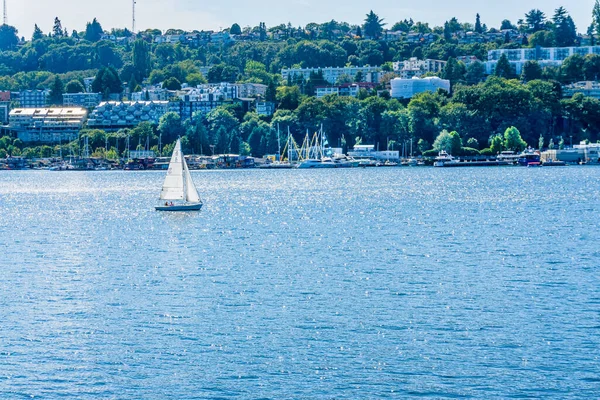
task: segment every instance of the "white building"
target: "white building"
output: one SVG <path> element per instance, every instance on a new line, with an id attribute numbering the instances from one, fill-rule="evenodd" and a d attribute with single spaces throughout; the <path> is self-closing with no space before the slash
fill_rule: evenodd
<path id="1" fill-rule="evenodd" d="M 577 93 L 581 93 L 589 97 L 593 97 L 600 100 L 600 82 L 594 81 L 582 81 L 584 82 L 579 82 L 569 85 L 563 86 L 563 97 L 571 97 Z"/>
<path id="2" fill-rule="evenodd" d="M 590 163 L 600 163 L 600 143 L 590 143 L 582 142 L 578 145 L 574 145 L 573 148 L 547 150 L 541 153 L 541 157 L 542 161 L 561 161 L 573 163 L 583 162 Z"/>
<path id="3" fill-rule="evenodd" d="M 345 75 L 354 78 L 360 72 L 363 76 L 363 82 L 379 83 L 383 75 L 382 71 L 380 67 L 338 67 L 316 68 L 283 68 L 281 73 L 284 81 L 287 81 L 289 76 L 293 80 L 298 77 L 301 77 L 307 81 L 310 77 L 311 73 L 318 73 L 320 70 L 323 74 L 323 78 L 328 82 L 332 84 L 336 84 L 340 77 Z"/>
<path id="4" fill-rule="evenodd" d="M 515 72 L 520 75 L 526 62 L 531 61 L 537 61 L 542 68 L 547 67 L 557 67 L 561 66 L 564 60 L 570 56 L 577 54 L 584 56 L 588 54 L 600 54 L 600 46 L 590 46 L 586 47 L 543 48 L 541 47 L 534 48 L 504 49 L 492 50 L 488 52 L 488 60 L 485 64 L 487 74 L 493 74 L 499 59 L 504 54 L 506 55 L 510 64 L 515 68 Z"/>
<path id="5" fill-rule="evenodd" d="M 370 90 L 374 89 L 376 85 L 372 83 L 355 83 L 351 84 L 346 84 L 334 86 L 324 86 L 316 87 L 316 97 L 321 98 L 328 95 L 335 95 L 344 96 L 357 97 L 360 89 Z"/>
<path id="6" fill-rule="evenodd" d="M 87 109 L 73 107 L 71 108 L 21 108 L 13 109 L 9 114 L 9 129 L 17 133 L 18 137 L 24 142 L 40 142 L 49 143 L 61 141 L 74 140 L 81 129 L 87 117 Z"/>
<path id="7" fill-rule="evenodd" d="M 394 98 L 403 98 L 408 99 L 419 93 L 422 93 L 428 91 L 435 92 L 440 89 L 450 92 L 451 85 L 449 80 L 441 79 L 437 77 L 428 77 L 420 79 L 419 78 L 407 79 L 396 78 L 391 80 L 391 96 Z"/>
<path id="8" fill-rule="evenodd" d="M 160 119 L 168 110 L 168 101 L 159 101 L 155 102 L 149 101 L 142 101 L 140 102 L 103 102 L 93 111 L 88 120 L 88 127 L 107 130 L 117 130 L 123 128 L 134 127 L 143 122 L 149 122 L 153 124 L 158 124 Z"/>
<path id="9" fill-rule="evenodd" d="M 354 145 L 353 150 L 348 152 L 348 156 L 353 157 L 359 159 L 374 159 L 380 161 L 399 161 L 400 158 L 399 151 L 376 151 L 374 145 Z"/>
<path id="10" fill-rule="evenodd" d="M 408 60 L 404 61 L 394 62 L 393 65 L 394 72 L 398 73 L 400 78 L 405 79 L 410 79 L 414 77 L 420 77 L 427 73 L 441 73 L 448 62 L 430 59 L 420 60 L 414 56 Z"/>

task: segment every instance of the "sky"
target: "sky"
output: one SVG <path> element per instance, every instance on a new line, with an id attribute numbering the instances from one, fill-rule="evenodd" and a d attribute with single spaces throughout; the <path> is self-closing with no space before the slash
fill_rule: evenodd
<path id="1" fill-rule="evenodd" d="M 216 30 L 229 27 L 234 23 L 244 26 L 255 26 L 264 21 L 268 27 L 290 22 L 295 26 L 304 25 L 310 22 L 322 23 L 333 19 L 354 24 L 362 24 L 366 15 L 371 9 L 391 27 L 395 22 L 408 18 L 418 21 L 428 22 L 431 27 L 441 25 L 452 17 L 457 17 L 460 22 L 474 22 L 476 13 L 480 13 L 482 22 L 491 27 L 499 27 L 502 20 L 509 19 L 514 23 L 530 10 L 537 7 L 551 17 L 554 10 L 563 4 L 574 19 L 579 32 L 585 32 L 591 21 L 591 13 L 595 0 L 507 0 L 491 2 L 487 0 L 425 0 L 413 1 L 373 0 L 369 2 L 354 0 L 289 0 L 285 1 L 269 0 L 240 1 L 236 0 L 137 0 L 136 11 L 136 31 L 151 28 L 165 29 L 174 28 L 189 30 Z M 86 23 L 96 17 L 104 29 L 132 27 L 132 0 L 7 0 L 8 22 L 19 30 L 19 35 L 30 39 L 35 23 L 46 33 L 52 28 L 54 17 L 58 16 L 69 31 L 84 31 Z"/>

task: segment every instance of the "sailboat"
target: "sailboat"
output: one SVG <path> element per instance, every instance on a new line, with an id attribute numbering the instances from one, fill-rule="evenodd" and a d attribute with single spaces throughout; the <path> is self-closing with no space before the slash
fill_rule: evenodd
<path id="1" fill-rule="evenodd" d="M 180 139 L 178 139 L 175 146 L 169 165 L 166 178 L 163 184 L 160 196 L 161 201 L 183 200 L 184 204 L 177 204 L 171 205 L 167 202 L 163 205 L 155 207 L 157 211 L 199 211 L 203 205 L 193 181 L 185 159 L 182 153 Z"/>

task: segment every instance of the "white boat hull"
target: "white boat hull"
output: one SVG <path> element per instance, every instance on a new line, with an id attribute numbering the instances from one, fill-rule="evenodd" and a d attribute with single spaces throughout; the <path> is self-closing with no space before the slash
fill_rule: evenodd
<path id="1" fill-rule="evenodd" d="M 157 206 L 155 207 L 156 211 L 172 211 L 170 212 L 179 211 L 200 211 L 203 205 L 202 203 L 197 203 L 199 204 L 187 204 L 183 205 L 165 206 Z"/>

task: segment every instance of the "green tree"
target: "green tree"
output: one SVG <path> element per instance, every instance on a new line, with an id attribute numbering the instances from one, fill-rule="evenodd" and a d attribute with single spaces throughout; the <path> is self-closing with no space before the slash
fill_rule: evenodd
<path id="1" fill-rule="evenodd" d="M 530 60 L 526 62 L 523 66 L 521 77 L 522 81 L 528 82 L 533 80 L 542 79 L 542 69 L 537 61 Z"/>
<path id="2" fill-rule="evenodd" d="M 475 28 L 475 32 L 480 33 L 484 32 L 482 27 L 479 13 L 477 13 L 476 16 Z"/>
<path id="3" fill-rule="evenodd" d="M 532 9 L 531 11 L 525 14 L 525 19 L 527 27 L 529 33 L 534 33 L 541 30 L 545 29 L 546 17 L 544 13 L 538 9 Z"/>
<path id="4" fill-rule="evenodd" d="M 148 76 L 152 68 L 151 63 L 150 49 L 148 43 L 142 40 L 137 39 L 133 44 L 133 49 L 132 53 L 133 61 L 133 69 L 136 76 L 136 81 L 141 82 Z"/>
<path id="5" fill-rule="evenodd" d="M 439 152 L 441 151 L 445 151 L 449 154 L 460 155 L 461 150 L 462 146 L 462 142 L 460 136 L 456 131 L 450 132 L 443 130 L 436 138 L 433 145 L 433 149 Z"/>
<path id="6" fill-rule="evenodd" d="M 596 54 L 589 54 L 584 57 L 583 71 L 584 79 L 590 81 L 597 81 L 600 77 L 600 55 Z"/>
<path id="7" fill-rule="evenodd" d="M 17 34 L 18 32 L 16 28 L 5 24 L 0 26 L 0 50 L 4 51 L 9 50 L 15 48 L 19 41 Z"/>
<path id="8" fill-rule="evenodd" d="M 32 41 L 35 41 L 44 38 L 44 35 L 42 31 L 38 26 L 39 25 L 35 24 L 34 29 L 34 31 L 32 37 Z"/>
<path id="9" fill-rule="evenodd" d="M 57 17 L 55 17 L 54 24 L 52 32 L 53 32 L 53 37 L 58 38 L 62 38 L 64 35 L 64 31 L 62 27 L 62 24 L 59 18 Z"/>
<path id="10" fill-rule="evenodd" d="M 73 80 L 68 82 L 65 88 L 65 93 L 73 94 L 74 93 L 81 93 L 85 92 L 85 89 L 79 80 Z"/>
<path id="11" fill-rule="evenodd" d="M 101 25 L 97 20 L 95 17 L 91 23 L 87 23 L 85 32 L 84 37 L 87 40 L 91 42 L 96 42 L 100 40 L 104 32 Z"/>
<path id="12" fill-rule="evenodd" d="M 595 0 L 595 2 L 592 13 L 592 22 L 593 30 L 592 35 L 594 34 L 600 37 L 600 0 Z"/>
<path id="13" fill-rule="evenodd" d="M 276 99 L 278 103 L 278 108 L 282 109 L 293 110 L 297 109 L 300 103 L 301 94 L 299 88 L 296 86 L 283 86 L 276 89 Z"/>
<path id="14" fill-rule="evenodd" d="M 62 81 L 58 75 L 55 78 L 50 90 L 49 100 L 50 104 L 55 105 L 63 105 L 63 100 L 62 96 L 64 92 L 64 85 Z"/>
<path id="15" fill-rule="evenodd" d="M 115 69 L 111 67 L 106 67 L 101 69 L 100 69 L 92 83 L 92 91 L 95 93 L 103 93 L 106 100 L 109 94 L 118 93 L 122 93 L 123 89 L 121 81 Z"/>
<path id="16" fill-rule="evenodd" d="M 543 135 L 540 135 L 538 142 L 538 147 L 540 151 L 544 148 L 544 141 L 545 143 Z"/>
<path id="17" fill-rule="evenodd" d="M 180 81 L 176 78 L 174 77 L 170 77 L 163 82 L 163 89 L 172 90 L 179 90 L 181 89 L 181 85 Z"/>
<path id="18" fill-rule="evenodd" d="M 162 135 L 162 139 L 163 143 L 167 143 L 174 142 L 178 137 L 183 136 L 185 132 L 182 123 L 181 118 L 178 113 L 172 112 L 168 112 L 161 117 L 159 122 L 158 129 Z"/>
<path id="19" fill-rule="evenodd" d="M 363 31 L 367 38 L 379 39 L 382 35 L 384 23 L 382 18 L 381 20 L 372 10 L 366 16 L 365 22 L 363 26 Z"/>
<path id="20" fill-rule="evenodd" d="M 479 61 L 475 61 L 470 64 L 467 68 L 465 76 L 465 79 L 468 84 L 476 84 L 484 80 L 485 74 L 485 65 Z"/>
<path id="21" fill-rule="evenodd" d="M 556 45 L 560 47 L 570 46 L 574 45 L 577 39 L 577 34 L 575 25 L 573 20 L 564 7 L 561 6 L 556 10 L 553 18 L 555 39 L 556 39 Z"/>
<path id="22" fill-rule="evenodd" d="M 453 83 L 460 81 L 464 81 L 465 79 L 466 69 L 464 64 L 457 61 L 454 57 L 450 57 L 444 68 L 442 72 L 442 78 L 449 80 Z"/>
<path id="23" fill-rule="evenodd" d="M 522 151 L 527 147 L 527 143 L 523 140 L 520 133 L 518 129 L 514 127 L 508 127 L 504 134 L 504 141 L 503 146 L 507 149 L 513 151 Z"/>
<path id="24" fill-rule="evenodd" d="M 494 154 L 498 154 L 502 152 L 504 148 L 504 142 L 501 136 L 499 135 L 495 135 L 491 138 L 490 145 L 490 149 L 493 155 Z"/>
<path id="25" fill-rule="evenodd" d="M 241 35 L 242 33 L 242 31 L 240 25 L 236 23 L 234 23 L 231 27 L 229 33 L 233 35 Z"/>
<path id="26" fill-rule="evenodd" d="M 500 77 L 507 79 L 511 79 L 515 78 L 516 74 L 513 67 L 510 63 L 505 53 L 503 53 L 499 59 L 494 72 L 494 75 Z"/>
<path id="27" fill-rule="evenodd" d="M 553 47 L 555 43 L 555 37 L 554 32 L 550 31 L 538 31 L 529 36 L 528 41 L 530 47 L 538 47 L 536 46 L 545 47 Z"/>
<path id="28" fill-rule="evenodd" d="M 565 59 L 561 68 L 562 78 L 565 83 L 570 83 L 579 81 L 583 80 L 584 76 L 584 72 L 585 60 L 580 54 L 575 54 L 570 56 Z"/>

